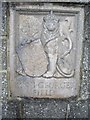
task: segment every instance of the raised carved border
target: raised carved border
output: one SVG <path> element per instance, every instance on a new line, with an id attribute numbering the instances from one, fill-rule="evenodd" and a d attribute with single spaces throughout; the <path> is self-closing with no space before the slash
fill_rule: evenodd
<path id="1" fill-rule="evenodd" d="M 50 11 L 51 9 L 56 12 L 60 12 L 63 15 L 65 12 L 68 16 L 69 11 L 72 15 L 75 15 L 76 19 L 80 20 L 78 21 L 80 22 L 76 24 L 78 24 L 77 27 L 77 36 L 79 36 L 75 39 L 79 39 L 77 41 L 79 46 L 80 44 L 81 48 L 81 50 L 80 48 L 77 52 L 77 59 L 76 64 L 78 62 L 78 63 L 78 65 L 76 65 L 76 75 L 77 73 L 76 79 L 78 79 L 79 75 L 80 68 L 78 66 L 81 66 L 81 64 L 80 56 L 82 54 L 82 46 L 83 36 L 84 30 L 83 32 L 84 26 L 84 11 L 83 7 L 71 7 L 73 6 L 69 7 L 56 5 L 54 7 L 51 3 L 47 5 L 45 2 L 45 4 L 41 4 L 40 8 L 39 5 L 40 4 L 30 4 L 32 5 L 25 3 L 27 4 L 22 5 L 24 4 L 20 5 L 20 4 L 13 5 L 15 4 L 11 4 L 10 11 L 10 46 L 11 44 L 10 51 L 11 51 L 10 54 L 10 75 L 11 73 L 10 79 L 10 83 L 12 87 L 13 85 L 13 90 L 12 88 L 13 92 L 15 90 L 14 86 L 15 88 L 15 69 L 14 71 L 15 65 L 15 42 L 14 44 L 15 38 L 15 20 L 17 24 L 18 23 L 18 19 L 17 19 L 19 15 L 19 14 L 23 13 L 21 14 L 26 13 L 27 15 L 27 11 L 30 12 L 36 11 L 39 12 Z M 78 81 L 78 86 L 80 86 L 80 81 L 83 81 L 80 79 L 79 83 Z M 79 93 L 78 96 L 79 98 Z M 79 63 L 78 61 L 79 61 L 80 61 Z M 80 74 L 81 76 L 81 73 Z"/>

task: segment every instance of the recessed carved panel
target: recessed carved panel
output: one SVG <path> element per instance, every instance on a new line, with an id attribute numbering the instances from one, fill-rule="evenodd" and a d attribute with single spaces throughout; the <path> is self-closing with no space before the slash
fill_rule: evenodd
<path id="1" fill-rule="evenodd" d="M 79 94 L 80 81 L 80 66 L 82 50 L 83 28 L 83 21 L 80 20 L 83 19 L 83 9 L 79 8 L 75 8 L 71 7 L 71 8 L 59 6 L 49 5 L 48 6 L 44 5 L 39 8 L 38 5 L 31 5 L 23 6 L 25 5 L 21 6 L 16 6 L 15 8 L 11 8 L 10 15 L 10 69 L 10 77 L 11 91 L 14 96 L 28 97 L 47 98 L 67 98 L 73 96 L 75 96 Z M 77 25 L 80 23 L 80 26 Z"/>

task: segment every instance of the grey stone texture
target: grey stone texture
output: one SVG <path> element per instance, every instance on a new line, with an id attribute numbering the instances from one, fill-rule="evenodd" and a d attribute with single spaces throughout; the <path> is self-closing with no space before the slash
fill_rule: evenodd
<path id="1" fill-rule="evenodd" d="M 81 86 L 81 90 L 80 95 L 82 99 L 85 98 L 87 99 L 87 97 L 89 93 L 89 79 L 90 81 L 89 75 L 90 71 L 89 73 L 89 63 L 90 59 L 89 56 L 90 52 L 89 49 L 90 51 L 89 45 L 90 45 L 89 30 L 89 20 L 90 16 L 89 13 L 90 15 L 89 11 L 90 13 L 89 8 L 87 5 L 85 8 L 85 13 L 84 26 L 85 24 L 84 31 L 85 31 L 84 34 L 83 49 L 82 63 L 81 68 L 82 75 L 81 78 L 82 79 Z"/>
<path id="2" fill-rule="evenodd" d="M 67 105 L 65 101 L 61 100 L 57 99 L 59 100 L 47 99 L 32 99 L 29 101 L 25 100 L 23 104 L 24 104 L 23 107 L 24 112 L 23 110 L 24 113 L 23 116 L 25 119 L 27 115 L 27 118 L 65 118 L 66 113 Z"/>
<path id="3" fill-rule="evenodd" d="M 71 119 L 78 118 L 90 118 L 90 112 L 89 108 L 90 108 L 89 102 L 90 104 L 90 99 L 87 97 L 90 91 L 90 73 L 89 75 L 90 69 L 89 70 L 90 62 L 90 24 L 90 6 L 83 3 L 84 6 L 85 4 L 85 20 L 84 18 L 85 24 L 84 29 L 85 31 L 83 45 L 84 43 L 83 49 L 84 47 L 83 51 L 82 68 L 81 67 L 82 75 L 82 81 L 80 98 L 76 99 L 78 98 L 62 99 L 32 99 L 24 98 L 12 99 L 10 96 L 8 91 L 9 85 L 7 81 L 8 80 L 7 75 L 7 67 L 6 63 L 1 65 L 5 65 L 5 67 L 3 66 L 0 68 L 3 74 L 2 73 L 0 77 L 2 80 L 2 99 L 3 103 L 2 110 L 2 118 L 10 119 L 11 118 L 26 118 L 24 119 L 31 118 L 60 118 L 73 118 Z M 8 17 L 8 3 L 3 3 L 3 18 L 2 26 L 4 29 L 3 35 L 5 36 L 4 40 L 2 40 L 3 44 L 3 46 L 5 45 L 5 47 L 7 46 L 8 34 L 6 33 L 8 33 L 6 28 L 8 28 L 8 19 L 9 18 L 5 17 L 5 13 Z M 4 52 L 2 62 L 6 57 L 7 52 L 5 50 L 2 52 Z M 2 47 L 4 48 L 2 49 L 7 49 L 6 48 Z M 5 59 L 3 63 L 6 61 Z M 83 2 L 85 2 L 84 0 Z M 1 43 L 0 45 L 2 45 Z M 74 7 L 74 4 L 73 5 Z"/>
<path id="4" fill-rule="evenodd" d="M 89 0 L 18 0 L 20 1 L 16 0 L 4 0 L 1 2 L 65 2 L 63 3 L 67 2 L 80 3 L 86 3 L 90 2 Z"/>
<path id="5" fill-rule="evenodd" d="M 0 120 L 2 116 L 2 102 L 1 98 L 2 94 L 2 84 L 0 84 Z M 1 11 L 0 13 L 0 27 L 1 29 L 2 17 L 2 13 Z M 2 59 L 0 59 L 0 66 L 0 70 L 1 72 L 2 65 Z M 2 41 L 0 37 L 0 50 L 2 46 Z M 2 5 L 0 1 L 0 12 L 1 10 L 2 9 Z M 2 55 L 0 51 L 0 58 L 1 58 Z M 1 73 L 0 74 L 0 83 L 1 81 Z M 0 28 L 0 36 L 1 36 L 1 32 L 2 33 Z"/>
<path id="6" fill-rule="evenodd" d="M 72 101 L 70 104 L 70 110 L 68 118 L 88 118 L 89 116 L 88 102 L 89 101 L 76 101 L 78 102 Z"/>
<path id="7" fill-rule="evenodd" d="M 21 106 L 20 108 L 20 102 L 17 100 L 15 100 L 11 101 L 13 100 L 9 101 L 11 100 L 7 101 L 7 103 L 3 103 L 2 108 L 2 117 L 3 119 L 7 118 L 5 119 L 16 118 L 20 118 L 21 116 L 20 115 L 21 109 L 20 111 Z"/>

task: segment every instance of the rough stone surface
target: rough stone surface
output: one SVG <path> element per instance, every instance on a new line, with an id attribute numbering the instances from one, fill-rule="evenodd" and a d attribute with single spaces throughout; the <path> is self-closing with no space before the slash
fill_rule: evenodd
<path id="1" fill-rule="evenodd" d="M 2 84 L 0 83 L 0 119 L 2 115 L 2 102 L 1 98 L 2 94 Z M 0 51 L 0 71 L 2 70 L 2 53 Z M 0 12 L 0 23 L 0 27 L 1 29 L 2 17 L 2 12 Z M 0 37 L 0 50 L 1 50 L 2 46 L 2 41 Z M 2 3 L 0 1 L 0 11 L 2 10 Z M 0 73 L 0 81 L 2 80 L 1 77 L 2 74 Z M 1 36 L 2 31 L 1 30 L 0 28 L 0 36 Z"/>
<path id="2" fill-rule="evenodd" d="M 89 62 L 90 60 L 90 6 L 87 8 L 89 9 L 88 14 L 88 38 L 89 46 L 88 44 L 89 52 Z M 88 110 L 88 116 L 90 120 L 90 61 L 89 64 L 89 72 L 88 70 L 89 74 L 88 77 L 89 75 L 89 80 L 88 89 L 89 95 L 88 108 L 89 112 Z M 90 1 L 89 0 L 89 2 L 90 2 Z"/>
<path id="3" fill-rule="evenodd" d="M 24 103 L 23 110 L 23 114 L 24 112 L 23 117 L 26 118 L 65 118 L 66 113 L 67 105 L 65 101 L 61 100 L 57 99 L 59 100 L 47 99 L 31 99 L 29 100 L 24 100 L 23 105 Z"/>
<path id="4" fill-rule="evenodd" d="M 81 101 L 77 102 L 73 101 L 71 102 L 70 103 L 70 111 L 68 117 L 69 118 L 88 118 L 89 113 L 87 112 L 89 112 L 88 105 L 88 101 Z"/>
<path id="5" fill-rule="evenodd" d="M 89 7 L 87 5 L 85 8 L 85 19 L 86 17 L 85 22 L 85 27 L 86 25 L 85 30 L 84 36 L 83 47 L 83 60 L 81 69 L 82 73 L 82 77 L 81 75 L 82 79 L 81 84 L 81 90 L 80 95 L 82 99 L 88 99 L 88 97 L 89 91 L 88 93 L 89 85 L 89 64 L 86 63 L 89 63 L 89 53 L 90 55 L 89 48 L 90 43 L 89 38 L 89 21 L 88 23 L 89 19 L 90 15 L 89 17 L 89 10 L 88 12 Z"/>
<path id="6" fill-rule="evenodd" d="M 20 114 L 21 109 L 20 111 L 21 106 L 19 105 L 21 105 L 19 101 L 17 100 L 10 101 L 10 99 L 7 103 L 3 103 L 2 108 L 2 116 L 3 120 L 4 118 L 8 119 L 15 118 L 20 118 L 21 117 Z"/>
<path id="7" fill-rule="evenodd" d="M 65 2 L 63 3 L 67 2 L 80 3 L 88 3 L 90 1 L 88 0 L 18 0 L 20 1 L 16 0 L 4 0 L 1 2 Z"/>

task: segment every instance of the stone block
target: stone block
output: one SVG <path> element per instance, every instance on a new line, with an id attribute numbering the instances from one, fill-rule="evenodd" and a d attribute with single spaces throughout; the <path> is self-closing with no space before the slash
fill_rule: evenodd
<path id="1" fill-rule="evenodd" d="M 50 4 L 49 5 L 45 4 L 44 4 L 40 7 L 37 5 L 30 5 L 24 4 L 26 5 L 16 5 L 13 9 L 13 5 L 10 9 L 10 77 L 11 91 L 13 96 L 41 98 L 68 98 L 73 96 L 77 96 L 79 95 L 80 83 L 80 66 L 82 58 L 82 44 L 83 40 L 84 18 L 84 12 L 83 8 L 79 7 L 66 7 Z"/>

